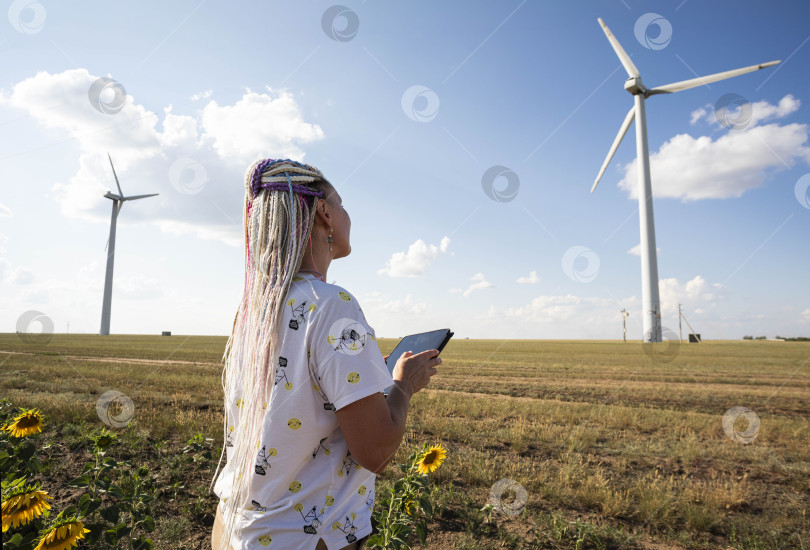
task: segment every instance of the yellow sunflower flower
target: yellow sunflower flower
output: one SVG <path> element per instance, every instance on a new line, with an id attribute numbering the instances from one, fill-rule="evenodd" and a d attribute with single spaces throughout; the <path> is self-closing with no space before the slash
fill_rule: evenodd
<path id="1" fill-rule="evenodd" d="M 406 502 L 405 507 L 405 512 L 410 516 L 414 515 L 414 514 L 416 510 L 415 502 L 411 500 L 410 500 Z"/>
<path id="2" fill-rule="evenodd" d="M 91 531 L 85 528 L 82 522 L 76 519 L 72 519 L 64 522 L 60 521 L 45 535 L 42 538 L 34 550 L 69 550 L 75 546 L 79 546 L 79 540 L 84 538 L 84 534 Z"/>
<path id="3" fill-rule="evenodd" d="M 38 433 L 42 431 L 43 422 L 43 418 L 39 411 L 34 409 L 22 409 L 22 411 L 10 424 L 3 426 L 3 430 L 8 432 L 14 437 L 22 437 Z"/>
<path id="4" fill-rule="evenodd" d="M 417 471 L 421 474 L 426 474 L 435 471 L 444 461 L 446 457 L 446 450 L 440 445 L 433 445 L 417 462 Z"/>
<path id="5" fill-rule="evenodd" d="M 11 495 L 6 500 L 2 502 L 2 531 L 5 532 L 12 528 L 16 528 L 27 524 L 40 515 L 47 509 L 52 508 L 46 499 L 53 499 L 46 492 L 38 490 L 38 487 L 27 486 L 23 490 Z"/>

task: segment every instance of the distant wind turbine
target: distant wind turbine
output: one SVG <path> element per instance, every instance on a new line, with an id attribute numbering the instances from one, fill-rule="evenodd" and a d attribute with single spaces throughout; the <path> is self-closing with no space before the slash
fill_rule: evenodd
<path id="1" fill-rule="evenodd" d="M 113 200 L 110 230 L 108 242 L 107 260 L 102 312 L 100 335 L 109 335 L 113 274 L 115 244 L 116 224 L 118 215 L 125 200 L 135 200 L 158 195 L 159 194 L 152 194 L 124 197 L 111 159 L 108 153 L 108 155 L 119 193 L 117 195 L 108 191 L 103 197 Z"/>
<path id="2" fill-rule="evenodd" d="M 640 164 L 638 168 L 638 180 L 639 190 L 638 197 L 641 240 L 640 245 L 642 277 L 642 294 L 644 342 L 662 342 L 662 334 L 660 319 L 660 306 L 656 249 L 649 159 L 646 124 L 645 101 L 651 95 L 671 93 L 685 90 L 758 70 L 778 64 L 779 60 L 683 81 L 649 89 L 642 84 L 640 73 L 618 41 L 600 17 L 598 21 L 629 76 L 623 87 L 634 96 L 634 105 L 627 114 L 591 189 L 591 194 L 595 189 L 610 161 L 634 119 L 636 119 L 636 133 L 637 155 Z"/>

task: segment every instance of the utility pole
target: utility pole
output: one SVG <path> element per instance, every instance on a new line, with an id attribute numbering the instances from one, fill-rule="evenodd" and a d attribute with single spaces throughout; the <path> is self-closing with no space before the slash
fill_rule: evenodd
<path id="1" fill-rule="evenodd" d="M 678 304 L 679 318 L 679 339 L 682 344 L 682 304 Z"/>
<path id="2" fill-rule="evenodd" d="M 629 316 L 629 312 L 626 311 L 626 309 L 622 309 L 621 311 L 623 319 L 623 340 L 626 344 L 626 317 Z"/>

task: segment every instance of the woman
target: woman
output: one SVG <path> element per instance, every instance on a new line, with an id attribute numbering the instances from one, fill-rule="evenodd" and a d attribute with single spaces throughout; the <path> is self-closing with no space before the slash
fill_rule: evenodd
<path id="1" fill-rule="evenodd" d="M 376 337 L 354 296 L 345 289 L 325 283 L 330 261 L 350 255 L 350 220 L 340 196 L 317 168 L 289 160 L 268 159 L 256 162 L 247 170 L 244 215 L 246 247 L 244 292 L 224 354 L 225 440 L 226 464 L 213 489 L 220 499 L 212 535 L 212 550 L 268 548 L 332 550 L 361 548 L 371 529 L 375 474 L 381 473 L 393 457 L 403 437 L 410 398 L 427 385 L 441 360 L 436 350 L 404 354 L 390 375 L 376 344 Z M 387 399 L 381 392 L 393 384 Z"/>

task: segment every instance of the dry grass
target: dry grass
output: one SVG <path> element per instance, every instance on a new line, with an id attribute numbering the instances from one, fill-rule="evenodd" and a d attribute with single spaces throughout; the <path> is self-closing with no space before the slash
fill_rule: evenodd
<path id="1" fill-rule="evenodd" d="M 444 362 L 428 388 L 413 398 L 406 440 L 398 458 L 404 459 L 414 444 L 439 441 L 449 449 L 448 460 L 435 474 L 437 514 L 428 540 L 430 548 L 806 548 L 810 543 L 806 514 L 810 490 L 810 434 L 807 422 L 810 393 L 810 345 L 802 343 L 712 342 L 678 347 L 672 363 L 656 362 L 638 342 L 453 340 L 443 353 Z M 135 425 L 153 440 L 168 440 L 167 453 L 199 431 L 222 446 L 221 358 L 225 337 L 55 336 L 51 341 L 35 343 L 11 334 L 0 336 L 0 352 L 0 362 L 1 396 L 20 406 L 40 407 L 53 423 L 102 427 L 95 410 L 97 397 L 111 388 L 127 394 L 135 403 Z M 491 516 L 480 510 L 488 502 L 491 485 L 505 477 L 523 484 L 529 497 L 519 516 Z M 750 445 L 734 441 L 723 431 L 723 415 L 734 406 L 748 407 L 761 419 L 760 431 Z M 176 511 L 187 520 L 165 540 L 202 527 L 217 506 L 214 495 L 195 494 Z M 216 464 L 210 463 L 196 473 L 199 482 L 211 478 Z M 395 473 L 390 467 L 377 483 L 389 485 Z M 379 339 L 383 353 L 393 348 L 395 340 Z M 178 545 L 164 544 L 177 549 L 206 534 L 196 534 Z M 748 428 L 744 419 L 734 426 L 741 432 Z"/>

